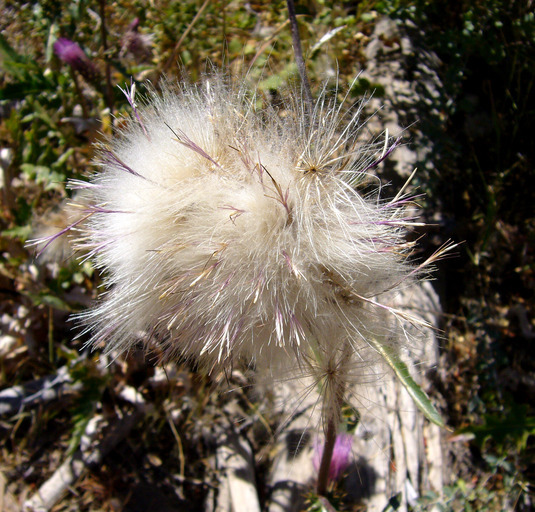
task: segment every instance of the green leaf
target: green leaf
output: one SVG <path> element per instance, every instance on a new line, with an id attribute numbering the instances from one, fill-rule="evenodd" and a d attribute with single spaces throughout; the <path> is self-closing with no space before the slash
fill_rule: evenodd
<path id="1" fill-rule="evenodd" d="M 393 370 L 396 376 L 406 389 L 414 401 L 417 406 L 422 412 L 428 420 L 441 427 L 445 427 L 445 423 L 425 392 L 414 380 L 410 374 L 407 366 L 390 347 L 379 342 L 378 340 L 372 338 L 368 340 Z"/>
<path id="2" fill-rule="evenodd" d="M 18 82 L 10 83 L 6 84 L 0 91 L 0 101 L 9 100 L 21 100 L 25 98 L 30 95 L 37 95 L 43 91 L 43 85 L 35 81 L 16 81 Z"/>
<path id="3" fill-rule="evenodd" d="M 527 445 L 527 440 L 530 435 L 535 435 L 535 416 L 528 416 L 528 410 L 526 405 L 513 404 L 512 409 L 505 414 L 499 415 L 490 414 L 484 415 L 484 423 L 481 425 L 471 425 L 460 429 L 455 433 L 460 434 L 472 434 L 475 442 L 481 450 L 488 439 L 492 439 L 499 446 L 503 446 L 507 438 L 514 441 L 519 451 L 525 450 Z"/>
<path id="4" fill-rule="evenodd" d="M 72 308 L 63 300 L 51 294 L 44 292 L 37 294 L 28 292 L 26 294 L 32 301 L 36 305 L 46 305 L 58 310 L 71 312 Z"/>
<path id="5" fill-rule="evenodd" d="M 24 225 L 22 226 L 16 226 L 12 228 L 7 229 L 1 232 L 0 235 L 7 238 L 18 239 L 25 242 L 30 236 L 32 232 L 32 228 L 31 225 Z"/>
<path id="6" fill-rule="evenodd" d="M 393 512 L 397 510 L 401 507 L 401 503 L 402 493 L 400 492 L 390 498 L 388 503 L 385 507 L 382 512 Z"/>
<path id="7" fill-rule="evenodd" d="M 23 62 L 24 58 L 17 53 L 11 46 L 5 37 L 0 33 L 0 55 L 3 59 L 13 63 L 18 62 Z"/>
<path id="8" fill-rule="evenodd" d="M 324 44 L 332 38 L 339 32 L 346 28 L 347 26 L 348 25 L 343 25 L 329 31 L 325 35 L 321 37 L 319 41 L 315 44 L 314 45 L 310 51 L 311 54 L 315 54 L 323 44 Z"/>
<path id="9" fill-rule="evenodd" d="M 45 55 L 45 59 L 48 64 L 52 59 L 54 54 L 54 50 L 53 48 L 54 44 L 58 37 L 59 32 L 60 32 L 58 24 L 54 21 L 50 26 L 46 46 Z"/>
<path id="10" fill-rule="evenodd" d="M 8 81 L 0 90 L 0 100 L 6 100 L 23 99 L 28 95 L 41 93 L 44 89 L 51 89 L 55 87 L 43 74 L 43 69 L 35 61 L 28 57 L 18 54 L 10 45 L 6 38 L 0 33 L 0 60 L 3 69 L 6 73 L 11 75 L 15 80 Z"/>
<path id="11" fill-rule="evenodd" d="M 345 430 L 348 432 L 353 433 L 357 427 L 360 422 L 361 416 L 358 410 L 349 404 L 345 402 L 342 407 L 342 418 L 345 425 Z"/>

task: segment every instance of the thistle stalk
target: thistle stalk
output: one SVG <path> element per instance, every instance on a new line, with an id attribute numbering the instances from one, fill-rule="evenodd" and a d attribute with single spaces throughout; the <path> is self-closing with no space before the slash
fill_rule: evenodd
<path id="1" fill-rule="evenodd" d="M 293 0 L 287 0 L 287 4 L 291 29 L 292 40 L 293 44 L 295 57 L 303 89 L 307 112 L 310 116 L 314 104 L 309 81 L 306 70 L 306 65 L 303 56 L 297 21 L 296 17 L 295 6 Z"/>
<path id="2" fill-rule="evenodd" d="M 104 54 L 105 66 L 105 93 L 106 105 L 111 116 L 113 116 L 114 100 L 111 79 L 111 69 L 108 52 L 107 38 L 106 15 L 105 8 L 106 10 L 106 4 L 105 0 L 100 0 L 99 3 L 101 23 L 100 22 L 101 41 Z"/>
<path id="3" fill-rule="evenodd" d="M 337 435 L 337 420 L 332 416 L 328 419 L 325 434 L 325 441 L 318 474 L 318 477 L 316 485 L 316 491 L 319 496 L 325 496 L 327 489 L 329 478 L 329 472 L 330 468 L 335 444 Z"/>
<path id="4" fill-rule="evenodd" d="M 324 430 L 325 439 L 318 471 L 316 490 L 318 496 L 325 496 L 329 482 L 333 477 L 331 466 L 341 418 L 342 405 L 347 386 L 348 370 L 346 363 L 352 357 L 352 347 L 349 340 L 344 340 L 339 359 L 328 353 L 321 355 L 316 348 L 315 352 L 318 366 L 323 369 L 324 382 L 320 392 L 323 402 Z"/>

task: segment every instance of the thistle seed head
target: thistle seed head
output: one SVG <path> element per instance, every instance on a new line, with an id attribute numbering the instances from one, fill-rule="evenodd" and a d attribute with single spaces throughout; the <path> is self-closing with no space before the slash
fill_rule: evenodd
<path id="1" fill-rule="evenodd" d="M 184 85 L 177 91 L 168 86 L 162 95 L 153 94 L 139 110 L 132 90 L 125 91 L 135 113 L 115 139 L 100 148 L 98 168 L 86 186 L 85 196 L 90 198 L 84 209 L 85 219 L 74 227 L 77 247 L 104 273 L 106 290 L 94 308 L 79 316 L 92 334 L 92 343 L 105 343 L 109 350 L 129 350 L 141 334 L 163 349 L 164 359 L 180 357 L 199 362 L 209 370 L 222 370 L 240 361 L 273 371 L 290 363 L 325 381 L 325 393 L 338 394 L 345 387 L 338 382 L 370 359 L 365 343 L 369 336 L 389 337 L 383 314 L 391 310 L 380 302 L 381 295 L 405 284 L 413 271 L 406 258 L 411 249 L 405 238 L 408 198 L 403 196 L 384 202 L 377 191 L 363 194 L 361 185 L 369 179 L 369 170 L 389 152 L 383 141 L 364 145 L 361 141 L 360 105 L 345 113 L 336 93 L 324 90 L 311 113 L 289 103 L 282 111 L 272 108 L 256 109 L 260 98 L 244 89 L 236 90 L 220 77 L 210 77 L 200 86 Z"/>

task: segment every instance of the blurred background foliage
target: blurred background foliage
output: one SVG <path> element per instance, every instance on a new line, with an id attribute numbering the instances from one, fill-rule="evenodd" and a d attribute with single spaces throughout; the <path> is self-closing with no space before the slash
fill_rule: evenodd
<path id="1" fill-rule="evenodd" d="M 423 245 L 429 253 L 449 239 L 464 241 L 456 258 L 441 262 L 436 283 L 444 307 L 441 364 L 437 369 L 435 399 L 442 404 L 447 423 L 457 432 L 449 439 L 453 480 L 442 497 L 431 495 L 421 498 L 422 509 L 437 503 L 444 510 L 528 510 L 533 500 L 535 410 L 534 320 L 535 165 L 535 14 L 532 0 L 374 0 L 352 1 L 302 0 L 296 6 L 308 69 L 315 91 L 326 77 L 336 76 L 344 88 L 367 66 L 366 50 L 379 20 L 389 17 L 411 40 L 414 50 L 405 70 L 422 100 L 415 119 L 407 117 L 407 139 L 414 137 L 432 148 L 416 162 L 418 189 L 425 194 L 423 215 L 433 224 Z M 197 80 L 214 65 L 257 85 L 265 101 L 274 101 L 296 77 L 285 2 L 238 1 L 132 0 L 18 1 L 0 0 L 0 159 L 3 173 L 0 221 L 0 281 L 2 328 L 0 351 L 0 387 L 6 388 L 48 375 L 67 364 L 75 381 L 82 383 L 83 392 L 71 398 L 68 407 L 43 407 L 1 420 L 1 470 L 16 483 L 13 493 L 40 482 L 54 468 L 67 446 L 75 446 L 98 401 L 110 404 L 110 391 L 121 382 L 136 383 L 147 369 L 135 358 L 127 361 L 104 380 L 96 370 L 98 356 L 79 357 L 84 338 L 73 340 L 67 314 L 85 307 L 95 296 L 99 281 L 89 264 L 76 265 L 66 252 L 61 259 L 38 264 L 24 244 L 40 224 L 41 233 L 58 225 L 61 212 L 49 213 L 73 192 L 65 189 L 65 180 L 90 174 L 94 143 L 111 134 L 131 108 L 118 87 L 135 81 L 141 94 L 149 81 L 157 88 L 163 78 Z M 201 437 L 194 424 L 208 418 L 218 399 L 209 397 L 208 385 L 201 377 L 187 377 L 177 393 L 191 404 L 181 423 L 193 440 L 183 449 L 199 456 Z M 118 484 L 111 468 L 106 475 L 83 481 L 76 508 L 89 511 L 96 501 L 104 508 Z M 136 450 L 149 449 L 160 458 L 166 457 L 156 441 L 169 417 L 155 411 L 131 442 Z M 411 73 L 411 63 L 424 53 L 435 55 L 441 87 L 432 94 Z M 59 58 L 53 46 L 61 36 L 78 44 L 88 59 L 77 66 Z M 353 100 L 373 92 L 381 100 L 386 92 L 382 85 L 363 78 L 353 83 Z M 174 398 L 152 389 L 152 400 L 165 412 Z M 202 461 L 187 471 L 202 477 Z M 196 488 L 187 497 L 195 502 L 203 492 Z M 381 42 L 388 47 L 400 43 L 395 38 Z M 135 472 L 133 461 L 124 470 Z"/>

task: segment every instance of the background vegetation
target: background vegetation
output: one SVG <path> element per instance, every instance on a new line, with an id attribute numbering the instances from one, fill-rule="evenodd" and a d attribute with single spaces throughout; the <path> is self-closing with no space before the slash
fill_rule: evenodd
<path id="1" fill-rule="evenodd" d="M 155 405 L 127 438 L 59 504 L 57 510 L 118 510 L 117 498 L 136 501 L 129 490 L 149 485 L 166 501 L 177 482 L 170 482 L 165 467 L 180 466 L 182 501 L 194 505 L 202 502 L 208 491 L 206 462 L 210 449 L 204 431 L 221 405 L 206 378 L 177 367 L 165 378 L 137 353 L 115 362 L 103 373 L 96 353 L 81 353 L 84 337 L 74 339 L 67 315 L 86 306 L 96 294 L 99 280 L 89 264 L 76 265 L 67 253 L 56 262 L 37 263 L 24 244 L 44 218 L 52 229 L 60 221 L 48 212 L 70 196 L 65 180 L 85 176 L 91 169 L 94 142 L 113 131 L 130 108 L 119 88 L 133 77 L 142 93 L 144 80 L 157 85 L 162 77 L 197 80 L 211 65 L 227 68 L 233 76 L 247 76 L 271 102 L 296 76 L 285 2 L 195 1 L 174 0 L 58 1 L 0 1 L 0 154 L 3 176 L 0 222 L 0 288 L 1 300 L 0 387 L 9 388 L 55 374 L 66 366 L 74 389 L 60 401 L 36 404 L 0 418 L 0 472 L 8 493 L 20 500 L 55 470 L 67 452 L 77 449 L 84 429 L 97 410 L 111 416 L 129 410 L 116 391 L 126 384 L 142 390 L 147 401 Z M 452 480 L 443 497 L 428 496 L 421 499 L 421 508 L 437 501 L 444 510 L 530 510 L 535 482 L 535 396 L 534 327 L 535 157 L 535 25 L 534 4 L 529 0 L 482 0 L 451 2 L 440 0 L 377 0 L 349 1 L 305 0 L 297 3 L 301 35 L 314 90 L 326 76 L 337 74 L 340 82 L 348 85 L 367 64 L 366 51 L 378 22 L 389 16 L 411 40 L 415 54 L 405 62 L 407 75 L 419 54 L 433 54 L 441 87 L 432 94 L 418 83 L 418 75 L 411 78 L 422 101 L 406 135 L 432 148 L 417 161 L 419 189 L 426 194 L 423 212 L 432 224 L 423 248 L 428 254 L 449 239 L 464 241 L 456 258 L 441 262 L 436 284 L 444 307 L 441 364 L 437 370 L 435 397 L 455 435 L 451 437 Z M 57 57 L 53 45 L 60 36 L 76 42 L 87 55 L 86 68 L 71 66 Z M 352 92 L 355 100 L 367 93 L 386 94 L 380 85 L 359 79 Z M 253 397 L 243 395 L 242 406 L 246 414 L 258 414 Z M 177 439 L 170 424 L 178 424 L 183 440 Z M 268 424 L 276 421 L 269 411 L 262 411 Z M 395 38 L 381 42 L 392 47 L 401 42 Z"/>

